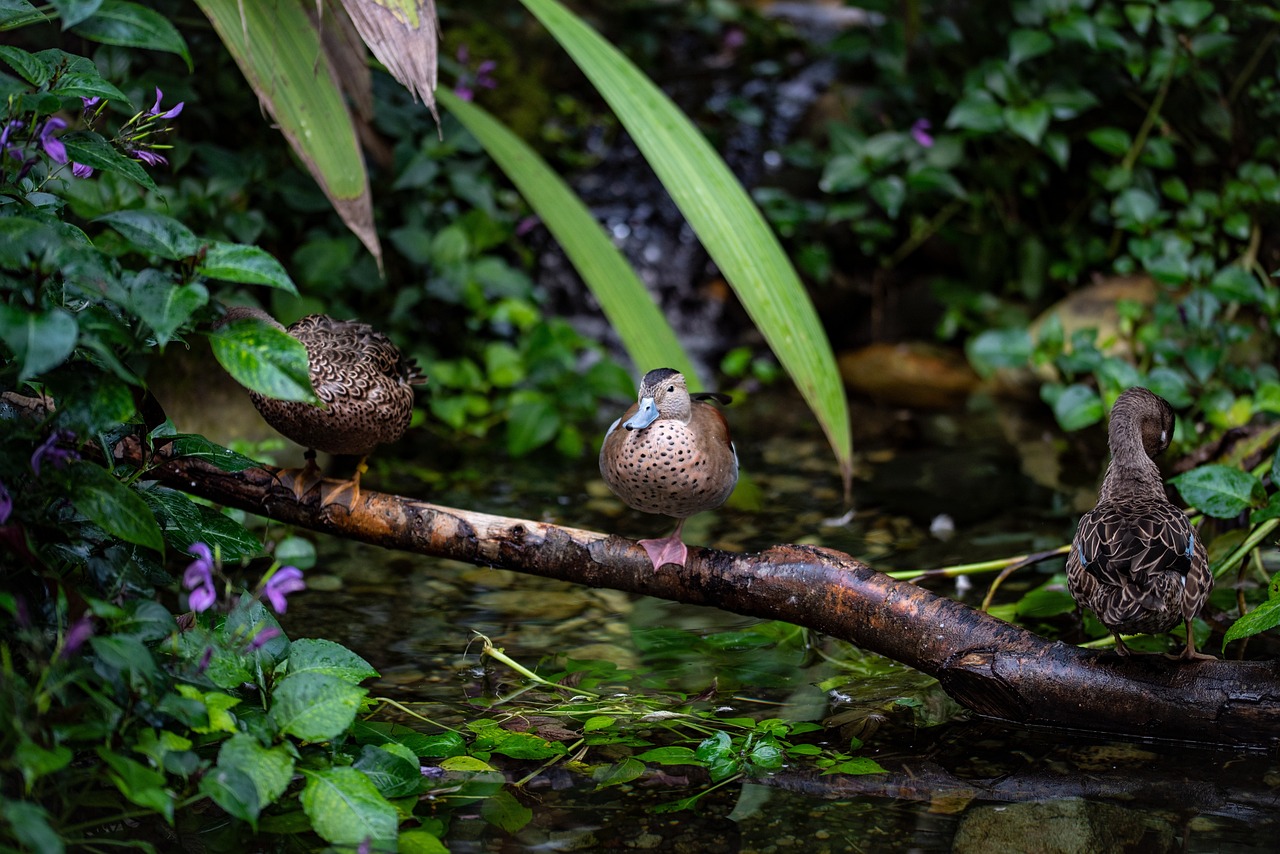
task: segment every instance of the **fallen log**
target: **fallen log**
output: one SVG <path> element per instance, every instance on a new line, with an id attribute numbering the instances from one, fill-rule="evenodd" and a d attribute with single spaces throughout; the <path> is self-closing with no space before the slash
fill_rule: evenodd
<path id="1" fill-rule="evenodd" d="M 935 676 L 949 696 L 979 714 L 1024 725 L 1067 728 L 1151 738 L 1246 745 L 1268 745 L 1280 736 L 1280 662 L 1170 661 L 1161 656 L 1118 656 L 1045 640 L 1024 629 L 907 582 L 897 581 L 842 552 L 813 546 L 779 545 L 753 555 L 691 547 L 687 566 L 653 570 L 643 549 L 630 539 L 591 531 L 440 506 L 409 498 L 363 490 L 350 508 L 335 503 L 321 508 L 317 490 L 300 502 L 281 486 L 270 466 L 229 474 L 199 459 L 175 457 L 165 445 L 152 453 L 134 436 L 115 446 L 117 460 L 148 468 L 147 479 L 274 520 L 390 548 L 699 605 L 810 627 Z"/>

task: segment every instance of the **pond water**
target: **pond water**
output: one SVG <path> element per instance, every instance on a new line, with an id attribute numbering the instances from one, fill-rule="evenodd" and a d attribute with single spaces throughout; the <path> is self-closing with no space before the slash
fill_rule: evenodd
<path id="1" fill-rule="evenodd" d="M 855 735 L 889 774 L 821 776 L 811 769 L 785 767 L 768 779 L 726 785 L 703 797 L 692 811 L 653 812 L 710 785 L 706 779 L 645 779 L 607 789 L 559 764 L 535 775 L 517 794 L 534 818 L 515 835 L 496 829 L 475 810 L 453 814 L 447 842 L 453 852 L 645 849 L 665 851 L 1266 851 L 1280 811 L 1280 770 L 1273 755 L 1022 729 L 973 718 L 947 699 L 930 679 L 830 638 L 800 635 L 775 643 L 760 643 L 759 621 L 708 608 L 696 608 L 315 536 L 318 563 L 281 622 L 291 637 L 324 636 L 352 647 L 382 672 L 370 693 L 408 703 L 434 721 L 452 725 L 486 714 L 481 703 L 520 686 L 520 676 L 479 656 L 478 632 L 528 668 L 572 659 L 605 659 L 644 676 L 644 684 L 695 695 L 715 687 L 714 703 L 739 715 L 826 722 L 822 740 L 840 747 Z M 928 414 L 855 406 L 857 515 L 842 521 L 841 490 L 828 452 L 799 402 L 773 391 L 729 410 L 749 484 L 727 508 L 690 519 L 685 532 L 690 543 L 750 551 L 781 542 L 812 542 L 846 551 L 882 569 L 922 569 L 1021 554 L 1063 544 L 1083 503 L 1089 502 L 1105 452 L 1098 435 L 1065 440 L 1039 410 L 975 398 L 966 411 Z M 365 485 L 464 508 L 640 536 L 665 535 L 668 520 L 629 511 L 604 490 L 593 459 L 573 461 L 459 455 L 420 436 L 400 460 L 376 459 Z M 1014 574 L 1000 590 L 1006 601 L 1061 571 L 1061 561 Z M 977 575 L 966 593 L 949 581 L 937 590 L 979 603 L 991 578 Z M 512 762 L 509 777 L 518 780 L 538 765 Z"/>

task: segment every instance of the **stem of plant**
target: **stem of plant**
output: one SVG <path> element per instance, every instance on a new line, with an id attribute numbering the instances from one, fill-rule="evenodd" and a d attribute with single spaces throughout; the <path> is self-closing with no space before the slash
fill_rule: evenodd
<path id="1" fill-rule="evenodd" d="M 1071 545 L 1067 544 L 1051 550 L 975 563 L 963 564 L 928 570 L 905 570 L 886 573 L 889 577 L 899 580 L 912 580 L 935 577 L 948 578 L 1001 570 L 1011 567 L 1016 568 L 1041 562 L 1058 556 L 1065 555 L 1070 551 Z"/>

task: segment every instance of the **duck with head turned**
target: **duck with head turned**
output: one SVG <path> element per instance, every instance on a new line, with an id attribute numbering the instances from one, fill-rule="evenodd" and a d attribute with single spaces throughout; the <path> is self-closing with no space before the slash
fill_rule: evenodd
<path id="1" fill-rule="evenodd" d="M 1186 660 L 1214 658 L 1196 651 L 1191 622 L 1206 600 L 1213 583 L 1203 542 L 1183 511 L 1167 500 L 1161 475 L 1153 458 L 1168 448 L 1176 419 L 1170 403 L 1144 388 L 1132 388 L 1121 394 L 1112 407 L 1108 434 L 1111 458 L 1105 473 L 1097 506 L 1082 517 L 1066 563 L 1069 590 L 1077 603 L 1092 610 L 1115 637 L 1117 652 L 1124 657 L 1131 653 L 1120 637 L 1121 633 L 1163 633 L 1185 620 L 1186 646 L 1177 658 Z"/>
<path id="2" fill-rule="evenodd" d="M 360 457 L 354 478 L 321 495 L 322 507 L 335 502 L 348 507 L 359 497 L 359 481 L 369 454 L 379 445 L 399 440 L 410 424 L 414 399 L 413 386 L 427 382 L 414 361 L 404 356 L 393 342 L 367 324 L 353 320 L 343 321 L 319 314 L 307 315 L 286 328 L 260 308 L 245 306 L 230 306 L 222 323 L 251 318 L 287 332 L 305 346 L 308 355 L 311 384 L 323 406 L 273 399 L 251 391 L 249 396 L 264 419 L 285 437 L 309 449 L 304 469 L 281 471 L 280 479 L 299 499 L 322 482 L 315 460 L 315 451 Z"/>
<path id="3" fill-rule="evenodd" d="M 667 515 L 678 519 L 675 531 L 667 538 L 639 541 L 656 569 L 667 563 L 685 566 L 688 551 L 680 536 L 686 517 L 721 506 L 733 491 L 738 475 L 738 460 L 726 420 L 720 410 L 704 400 L 730 401 L 726 395 L 711 393 L 689 394 L 684 376 L 670 367 L 650 370 L 642 379 L 637 400 L 609 429 L 601 449 L 599 464 L 605 483 L 631 508 L 648 513 Z"/>

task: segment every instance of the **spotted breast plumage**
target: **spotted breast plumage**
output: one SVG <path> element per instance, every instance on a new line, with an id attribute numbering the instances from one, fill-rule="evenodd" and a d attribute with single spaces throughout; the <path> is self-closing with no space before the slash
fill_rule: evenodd
<path id="1" fill-rule="evenodd" d="M 1111 454 L 1096 507 L 1082 517 L 1066 564 L 1069 590 L 1079 604 L 1092 610 L 1116 638 L 1117 652 L 1126 656 L 1130 651 L 1121 639 L 1121 633 L 1162 633 L 1186 621 L 1186 645 L 1179 657 L 1185 660 L 1213 657 L 1196 651 L 1190 622 L 1206 601 L 1213 581 L 1203 543 L 1184 512 L 1168 501 L 1154 458 L 1168 447 L 1174 426 L 1174 413 L 1167 401 L 1144 388 L 1132 388 L 1121 394 L 1112 408 L 1109 435 Z"/>
<path id="2" fill-rule="evenodd" d="M 664 539 L 639 541 L 648 554 L 655 569 L 668 562 L 683 566 L 687 558 L 687 549 L 680 538 L 685 518 L 721 506 L 733 491 L 738 475 L 738 461 L 727 423 L 719 409 L 704 401 L 711 399 L 728 402 L 727 396 L 710 393 L 690 395 L 684 376 L 668 367 L 651 370 L 642 378 L 637 401 L 608 430 L 598 459 L 604 481 L 627 505 L 642 512 L 672 516 L 678 520 L 675 532 Z"/>
<path id="3" fill-rule="evenodd" d="M 323 406 L 270 398 L 251 391 L 249 397 L 267 422 L 286 437 L 309 449 L 304 470 L 282 472 L 282 480 L 300 498 L 321 481 L 314 460 L 314 451 L 361 457 L 354 478 L 322 496 L 322 505 L 339 501 L 348 505 L 359 496 L 359 477 L 365 469 L 364 459 L 379 445 L 396 441 L 403 435 L 411 422 L 415 386 L 427 382 L 414 361 L 404 356 L 392 341 L 366 323 L 352 320 L 344 321 L 317 314 L 304 316 L 286 329 L 265 312 L 253 307 L 237 306 L 229 309 L 224 323 L 250 317 L 284 330 L 307 348 L 312 386 Z"/>

